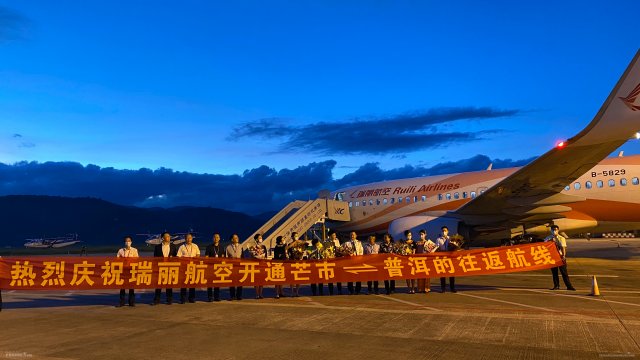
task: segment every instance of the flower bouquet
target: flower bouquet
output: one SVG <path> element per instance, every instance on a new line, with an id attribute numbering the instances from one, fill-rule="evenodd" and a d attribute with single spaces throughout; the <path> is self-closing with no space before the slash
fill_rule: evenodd
<path id="1" fill-rule="evenodd" d="M 335 256 L 338 257 L 345 257 L 352 256 L 354 252 L 353 245 L 352 247 L 350 243 L 344 243 L 339 247 L 335 248 Z"/>
<path id="2" fill-rule="evenodd" d="M 265 259 L 266 255 L 264 246 L 260 244 L 256 244 L 256 245 L 250 248 L 249 248 L 252 258 L 259 259 Z"/>
<path id="3" fill-rule="evenodd" d="M 395 244 L 394 249 L 395 247 L 394 253 L 401 255 L 409 255 L 413 254 L 413 247 L 405 242 L 401 241 L 400 241 Z"/>
<path id="4" fill-rule="evenodd" d="M 459 250 L 463 247 L 464 243 L 464 239 L 461 235 L 457 234 L 454 235 L 449 238 L 449 251 L 454 251 Z"/>

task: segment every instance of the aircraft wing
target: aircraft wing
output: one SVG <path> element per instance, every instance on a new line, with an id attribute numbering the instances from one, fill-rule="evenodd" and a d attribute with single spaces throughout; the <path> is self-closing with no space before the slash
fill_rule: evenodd
<path id="1" fill-rule="evenodd" d="M 623 75 L 594 118 L 582 131 L 572 138 L 557 146 L 493 186 L 451 214 L 460 219 L 466 224 L 480 228 L 503 228 L 524 223 L 543 223 L 562 217 L 562 213 L 572 209 L 564 204 L 585 200 L 582 197 L 560 193 L 563 189 L 585 173 L 635 135 L 640 129 L 640 51 L 638 51 Z"/>

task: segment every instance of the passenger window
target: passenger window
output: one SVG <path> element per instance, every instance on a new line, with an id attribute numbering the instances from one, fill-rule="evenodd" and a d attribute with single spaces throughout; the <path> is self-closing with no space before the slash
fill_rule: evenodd
<path id="1" fill-rule="evenodd" d="M 378 199 L 376 199 L 376 205 L 380 205 L 380 200 Z"/>
<path id="2" fill-rule="evenodd" d="M 406 203 L 410 203 L 410 198 L 408 195 L 406 198 Z"/>
<path id="3" fill-rule="evenodd" d="M 424 194 L 421 198 L 422 202 L 425 202 L 426 201 L 426 197 Z"/>
<path id="4" fill-rule="evenodd" d="M 443 200 L 443 195 L 442 194 L 438 194 L 438 199 L 439 201 Z"/>
<path id="5" fill-rule="evenodd" d="M 403 202 L 403 198 L 401 197 L 398 198 L 398 203 L 402 203 Z"/>
<path id="6" fill-rule="evenodd" d="M 598 188 L 602 188 L 603 186 L 603 182 L 602 180 L 598 180 L 596 183 L 596 184 Z"/>
<path id="7" fill-rule="evenodd" d="M 610 187 L 614 187 L 615 185 L 615 180 L 611 179 L 608 182 L 608 186 Z"/>
<path id="8" fill-rule="evenodd" d="M 634 185 L 638 185 L 640 183 L 640 179 L 638 177 L 634 177 L 633 179 L 632 177 L 632 184 Z"/>
<path id="9" fill-rule="evenodd" d="M 387 205 L 388 201 L 387 198 L 384 198 L 383 200 L 383 204 L 386 205 Z"/>
<path id="10" fill-rule="evenodd" d="M 473 190 L 470 194 L 472 199 L 476 197 L 476 192 L 474 191 Z"/>
<path id="11" fill-rule="evenodd" d="M 354 203 L 356 208 L 357 207 L 358 207 L 360 203 L 361 202 L 357 201 Z"/>
<path id="12" fill-rule="evenodd" d="M 449 200 L 451 200 L 451 194 L 449 193 L 446 194 L 446 199 Z"/>
<path id="13" fill-rule="evenodd" d="M 349 206 L 350 208 L 353 207 L 353 203 L 351 202 L 349 202 Z"/>
<path id="14" fill-rule="evenodd" d="M 413 200 L 415 204 L 415 202 L 418 202 L 418 197 L 416 196 L 415 195 Z"/>
<path id="15" fill-rule="evenodd" d="M 459 199 L 459 193 L 457 192 L 455 192 L 453 196 L 454 196 L 454 199 Z"/>
<path id="16" fill-rule="evenodd" d="M 625 178 L 621 178 L 620 181 L 620 185 L 622 186 L 626 186 L 627 184 L 627 179 Z"/>
<path id="17" fill-rule="evenodd" d="M 463 199 L 466 199 L 468 197 L 468 193 L 467 192 L 463 192 L 462 195 Z"/>
<path id="18" fill-rule="evenodd" d="M 592 182 L 590 181 L 586 181 L 585 184 L 585 188 L 587 189 L 591 189 L 592 187 Z"/>
<path id="19" fill-rule="evenodd" d="M 364 200 L 362 202 L 362 206 L 366 206 L 367 202 L 368 201 Z"/>
<path id="20" fill-rule="evenodd" d="M 390 204 L 394 204 L 395 202 L 395 198 L 390 198 Z"/>
<path id="21" fill-rule="evenodd" d="M 581 188 L 581 183 L 577 182 L 575 183 L 574 184 L 574 189 L 576 190 L 580 190 Z"/>

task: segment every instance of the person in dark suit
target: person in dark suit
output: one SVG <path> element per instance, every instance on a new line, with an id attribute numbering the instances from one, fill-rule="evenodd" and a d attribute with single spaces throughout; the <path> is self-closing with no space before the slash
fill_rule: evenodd
<path id="1" fill-rule="evenodd" d="M 168 232 L 164 232 L 162 235 L 163 242 L 155 246 L 154 251 L 154 257 L 161 257 L 168 258 L 177 256 L 177 247 L 171 243 L 171 237 Z M 172 288 L 166 288 L 166 296 L 167 304 L 171 305 L 173 301 L 173 293 Z M 154 299 L 151 305 L 156 305 L 160 303 L 160 300 L 162 289 L 156 289 Z"/>
<path id="2" fill-rule="evenodd" d="M 286 245 L 282 236 L 278 236 L 276 239 L 276 244 L 273 251 L 274 256 L 273 259 L 276 260 L 286 260 L 287 258 L 286 249 Z M 275 285 L 276 294 L 275 298 L 278 299 L 281 297 L 284 297 L 283 289 L 282 285 Z"/>
<path id="3" fill-rule="evenodd" d="M 225 253 L 225 249 L 220 245 L 220 240 L 221 238 L 219 233 L 215 233 L 213 236 L 213 244 L 208 245 L 205 252 L 205 257 L 209 257 L 214 258 L 223 257 Z M 211 287 L 207 288 L 208 302 L 214 301 L 219 302 L 220 300 L 220 287 L 209 288 Z"/>

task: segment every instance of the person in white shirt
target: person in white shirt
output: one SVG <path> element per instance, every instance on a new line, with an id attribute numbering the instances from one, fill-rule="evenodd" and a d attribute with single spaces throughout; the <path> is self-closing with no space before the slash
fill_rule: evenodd
<path id="1" fill-rule="evenodd" d="M 445 252 L 449 251 L 450 245 L 450 239 L 448 233 L 448 228 L 445 226 L 441 226 L 441 235 L 436 241 L 436 245 L 438 245 L 438 249 L 437 251 L 441 252 Z M 450 289 L 452 293 L 456 293 L 457 291 L 455 288 L 455 277 L 449 277 Z M 446 285 L 446 277 L 440 277 L 441 287 L 441 293 L 445 293 Z"/>
<path id="2" fill-rule="evenodd" d="M 233 234 L 231 238 L 231 244 L 226 247 L 225 252 L 225 257 L 232 258 L 242 258 L 243 251 L 242 247 L 239 243 L 239 237 L 237 234 Z M 230 287 L 229 292 L 230 290 L 230 296 L 229 301 L 234 300 L 242 300 L 242 285 L 237 287 Z"/>
<path id="3" fill-rule="evenodd" d="M 339 240 L 335 231 L 331 231 L 329 234 L 329 240 L 333 245 L 335 249 L 339 248 L 341 245 Z M 337 288 L 337 292 L 340 296 L 342 293 L 342 286 L 341 282 L 337 282 L 336 284 Z M 333 286 L 333 283 L 328 283 L 329 294 L 332 295 L 334 294 Z"/>
<path id="4" fill-rule="evenodd" d="M 369 255 L 378 254 L 380 250 L 380 245 L 376 243 L 376 236 L 371 234 L 368 238 L 369 242 L 363 246 L 363 255 Z M 367 295 L 372 294 L 372 288 L 376 295 L 380 294 L 379 293 L 379 280 L 373 281 L 367 281 L 368 290 Z"/>
<path id="5" fill-rule="evenodd" d="M 197 244 L 193 244 L 193 236 L 190 232 L 185 235 L 185 243 L 181 245 L 178 249 L 177 253 L 177 257 L 184 257 L 189 258 L 200 257 L 200 250 Z M 189 288 L 188 303 L 195 303 L 195 288 Z M 180 303 L 183 304 L 186 302 L 187 288 L 181 288 L 180 293 Z"/>
<path id="6" fill-rule="evenodd" d="M 559 290 L 559 282 L 558 269 L 562 275 L 563 281 L 568 290 L 573 291 L 577 290 L 572 286 L 570 281 L 567 269 L 566 260 L 566 240 L 563 236 L 559 234 L 559 227 L 556 225 L 552 225 L 550 229 L 551 233 L 549 236 L 544 239 L 545 242 L 550 241 L 554 242 L 562 258 L 562 265 L 551 269 L 553 280 L 554 286 L 551 290 Z"/>
<path id="7" fill-rule="evenodd" d="M 117 253 L 117 258 L 135 258 L 139 257 L 137 249 L 131 246 L 132 242 L 132 236 L 125 236 L 124 239 L 125 246 L 119 249 Z M 128 302 L 131 307 L 135 307 L 135 294 L 134 289 L 129 289 Z M 123 307 L 125 304 L 125 289 L 120 289 L 119 304 L 117 307 Z"/>
<path id="8" fill-rule="evenodd" d="M 350 232 L 350 241 L 347 246 L 351 247 L 351 256 L 359 256 L 363 255 L 363 246 L 361 242 L 357 238 L 356 232 Z M 348 290 L 350 295 L 359 295 L 361 290 L 361 282 L 355 282 L 355 292 L 354 290 L 354 286 L 353 282 L 348 282 L 347 287 L 348 285 Z"/>

